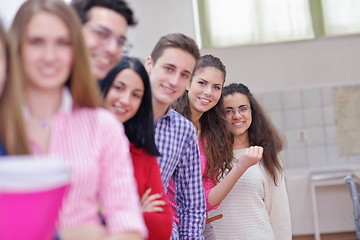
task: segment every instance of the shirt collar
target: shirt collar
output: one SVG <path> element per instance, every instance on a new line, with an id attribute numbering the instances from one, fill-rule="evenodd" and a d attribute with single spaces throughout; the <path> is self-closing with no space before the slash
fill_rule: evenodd
<path id="1" fill-rule="evenodd" d="M 72 96 L 68 87 L 64 87 L 63 89 L 62 98 L 61 107 L 60 105 L 59 113 L 64 112 L 70 112 L 72 110 L 73 106 L 73 101 Z"/>
<path id="2" fill-rule="evenodd" d="M 161 121 L 163 119 L 171 119 L 172 114 L 172 110 L 171 106 L 169 106 L 165 113 L 156 120 L 155 122 Z"/>

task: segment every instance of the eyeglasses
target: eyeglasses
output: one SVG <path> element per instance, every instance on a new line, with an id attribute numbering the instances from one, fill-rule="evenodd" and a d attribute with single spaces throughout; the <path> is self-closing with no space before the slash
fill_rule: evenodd
<path id="1" fill-rule="evenodd" d="M 230 108 L 225 110 L 225 114 L 228 115 L 234 116 L 237 112 L 242 115 L 244 116 L 246 114 L 251 110 L 251 107 L 249 106 L 242 106 L 237 109 Z"/>
<path id="2" fill-rule="evenodd" d="M 116 36 L 112 31 L 107 28 L 103 26 L 91 24 L 84 24 L 84 26 L 90 28 L 95 35 L 98 39 L 100 41 L 104 44 L 107 44 L 114 38 L 116 42 L 118 48 L 125 52 L 129 51 L 131 47 L 131 44 L 127 43 L 127 40 L 125 36 Z"/>

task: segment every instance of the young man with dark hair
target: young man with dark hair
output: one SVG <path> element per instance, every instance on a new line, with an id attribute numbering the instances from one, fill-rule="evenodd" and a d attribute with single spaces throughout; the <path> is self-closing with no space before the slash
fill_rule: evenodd
<path id="1" fill-rule="evenodd" d="M 91 60 L 93 74 L 97 80 L 103 79 L 112 68 L 120 61 L 122 54 L 126 47 L 126 34 L 128 26 L 136 26 L 136 21 L 133 12 L 124 0 L 72 0 L 71 4 L 77 12 L 83 24 L 83 32 L 86 43 L 89 49 Z"/>

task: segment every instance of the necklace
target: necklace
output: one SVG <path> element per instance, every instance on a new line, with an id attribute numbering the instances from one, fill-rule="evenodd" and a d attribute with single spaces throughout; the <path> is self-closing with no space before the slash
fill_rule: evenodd
<path id="1" fill-rule="evenodd" d="M 51 126 L 51 123 L 54 116 L 45 117 L 47 116 L 41 117 L 37 117 L 30 113 L 31 112 L 27 109 L 25 109 L 25 115 L 28 120 L 29 121 L 30 121 L 33 126 L 37 126 L 41 128 L 47 128 Z"/>
<path id="2" fill-rule="evenodd" d="M 48 127 L 48 121 L 44 120 L 39 120 L 38 125 L 39 123 L 39 126 L 44 128 Z"/>
<path id="3" fill-rule="evenodd" d="M 51 124 L 52 119 L 39 119 L 32 117 L 31 118 L 31 122 L 34 122 L 32 123 L 40 127 L 41 128 L 48 128 Z"/>

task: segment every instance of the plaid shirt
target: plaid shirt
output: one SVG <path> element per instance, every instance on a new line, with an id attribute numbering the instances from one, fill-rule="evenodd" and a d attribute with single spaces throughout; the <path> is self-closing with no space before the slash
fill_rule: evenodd
<path id="1" fill-rule="evenodd" d="M 206 212 L 206 208 L 199 156 L 199 150 L 195 128 L 193 127 L 192 123 L 175 111 L 170 109 L 165 114 L 155 121 L 155 140 L 161 155 L 158 160 L 165 190 L 167 189 L 170 179 L 173 178 L 177 190 L 176 197 L 176 201 L 178 206 L 177 213 L 180 219 L 179 227 L 174 222 L 173 227 L 172 239 L 204 239 L 202 234 L 205 222 Z"/>

